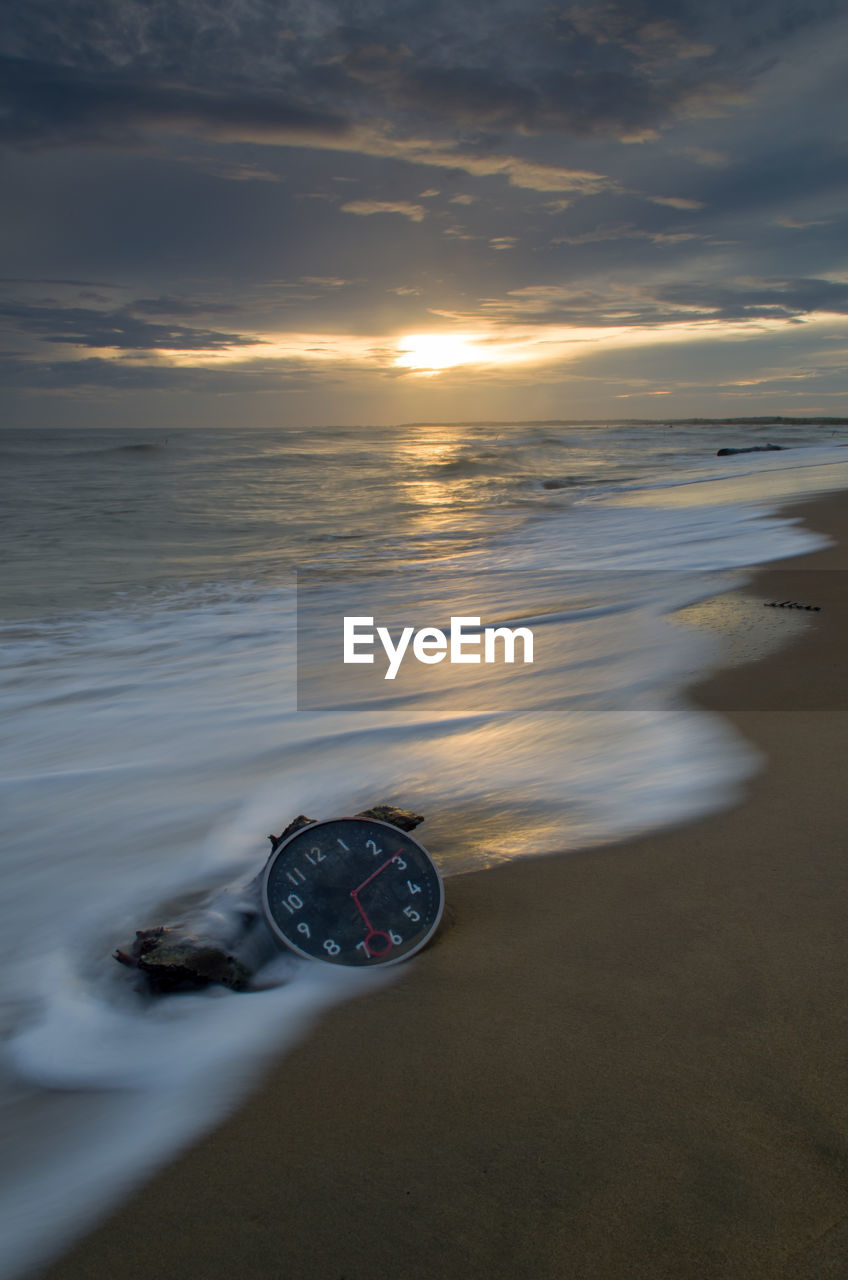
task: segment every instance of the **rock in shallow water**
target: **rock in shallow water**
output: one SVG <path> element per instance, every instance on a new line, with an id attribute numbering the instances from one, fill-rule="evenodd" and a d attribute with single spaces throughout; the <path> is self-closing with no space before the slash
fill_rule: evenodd
<path id="1" fill-rule="evenodd" d="M 767 443 L 765 444 L 739 448 L 727 447 L 722 448 L 717 451 L 717 456 L 727 456 L 752 452 L 773 451 L 781 451 L 783 447 L 775 444 Z"/>

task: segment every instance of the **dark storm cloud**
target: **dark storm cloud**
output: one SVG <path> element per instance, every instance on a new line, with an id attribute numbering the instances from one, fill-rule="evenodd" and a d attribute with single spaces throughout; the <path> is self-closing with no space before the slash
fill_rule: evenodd
<path id="1" fill-rule="evenodd" d="M 802 15 L 790 4 L 747 7 L 622 3 L 529 8 L 515 0 L 474 3 L 363 2 L 279 3 L 275 0 L 234 0 L 226 8 L 209 0 L 115 0 L 95 5 L 85 0 L 8 6 L 1 35 L 5 51 L 2 139 L 20 145 L 130 141 L 147 132 L 195 134 L 214 140 L 304 145 L 310 141 L 356 150 L 355 126 L 392 132 L 396 138 L 434 128 L 441 139 L 470 132 L 569 133 L 615 137 L 644 137 L 679 117 L 715 114 L 738 102 L 748 80 L 765 64 L 750 63 L 768 37 L 773 44 L 832 12 L 831 4 L 810 5 Z"/>
<path id="2" fill-rule="evenodd" d="M 21 145 L 48 145 L 60 143 L 127 143 L 149 131 L 193 133 L 221 141 L 247 137 L 256 140 L 299 141 L 307 138 L 336 136 L 344 131 L 344 122 L 337 117 L 286 100 L 283 96 L 263 97 L 244 89 L 237 94 L 151 82 L 133 77 L 3 57 L 0 61 L 0 141 Z"/>
<path id="3" fill-rule="evenodd" d="M 442 118 L 451 118 L 471 127 L 510 128 L 530 128 L 538 112 L 538 94 L 530 87 L 511 80 L 506 72 L 474 67 L 421 67 L 399 65 L 390 80 L 383 80 L 382 87 L 384 97 L 395 104 Z"/>
<path id="4" fill-rule="evenodd" d="M 771 56 L 778 56 L 782 42 L 791 41 L 806 29 L 841 13 L 840 0 L 809 0 L 803 7 L 789 3 L 748 3 L 741 5 L 735 0 L 715 0 L 708 6 L 692 0 L 612 0 L 609 4 L 586 0 L 564 7 L 555 20 L 559 32 L 567 39 L 576 33 L 599 45 L 609 45 L 626 53 L 640 65 L 658 71 L 677 61 L 712 56 L 715 64 L 730 66 L 751 65 L 747 60 L 767 48 Z"/>
<path id="5" fill-rule="evenodd" d="M 572 60 L 565 56 L 563 66 L 552 69 L 536 67 L 523 83 L 505 69 L 466 67 L 399 67 L 380 87 L 383 100 L 392 112 L 425 118 L 442 127 L 448 124 L 464 130 L 517 131 L 528 135 L 562 131 L 578 136 L 632 137 L 651 130 L 672 118 L 678 109 L 692 102 L 692 86 L 684 80 L 680 85 L 659 87 L 630 70 L 594 70 L 588 65 L 569 66 Z"/>
<path id="6" fill-rule="evenodd" d="M 134 316 L 129 309 L 107 311 L 85 308 L 28 305 L 23 303 L 12 303 L 0 306 L 0 317 L 12 322 L 22 331 L 34 334 L 49 343 L 71 345 L 90 348 L 144 351 L 165 350 L 222 350 L 236 346 L 256 344 L 257 339 L 236 334 L 184 326 L 153 323 Z M 161 315 L 161 307 L 155 310 Z"/>

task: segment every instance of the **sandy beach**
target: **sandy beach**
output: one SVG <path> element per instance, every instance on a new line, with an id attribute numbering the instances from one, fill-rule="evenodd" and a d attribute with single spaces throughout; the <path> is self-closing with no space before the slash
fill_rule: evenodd
<path id="1" fill-rule="evenodd" d="M 385 991 L 331 1010 L 307 1041 L 273 1067 L 263 1086 L 232 1119 L 166 1169 L 65 1257 L 42 1274 L 48 1280 L 146 1280 L 159 1275 L 194 1280 L 355 1280 L 526 1276 L 541 1280 L 829 1279 L 848 1275 L 848 966 L 845 751 L 848 734 L 845 669 L 848 496 L 841 494 L 792 509 L 840 545 L 760 573 L 746 591 L 764 600 L 795 599 L 822 606 L 806 635 L 770 658 L 717 673 L 690 694 L 707 711 L 722 714 L 769 759 L 736 808 L 679 828 L 588 853 L 521 861 L 447 881 L 450 921 L 434 944 Z"/>

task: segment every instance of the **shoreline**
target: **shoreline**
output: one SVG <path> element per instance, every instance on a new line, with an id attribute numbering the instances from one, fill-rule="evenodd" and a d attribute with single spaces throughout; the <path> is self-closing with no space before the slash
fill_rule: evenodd
<path id="1" fill-rule="evenodd" d="M 434 1276 L 602 1280 L 837 1276 L 848 1247 L 848 948 L 844 923 L 848 868 L 842 856 L 846 727 L 843 665 L 846 614 L 837 574 L 815 579 L 823 611 L 809 631 L 760 661 L 716 670 L 687 695 L 702 709 L 719 713 L 769 758 L 735 807 L 658 833 L 580 852 L 520 860 L 448 880 L 451 925 L 388 989 L 327 1012 L 307 1040 L 270 1068 L 260 1089 L 224 1124 L 172 1163 L 56 1263 L 38 1273 L 44 1280 L 137 1279 L 162 1271 L 199 1279 L 369 1280 L 380 1273 L 408 1280 Z M 788 508 L 839 540 L 838 546 L 763 568 L 744 592 L 804 600 L 810 572 L 848 567 L 848 498 L 840 492 Z"/>

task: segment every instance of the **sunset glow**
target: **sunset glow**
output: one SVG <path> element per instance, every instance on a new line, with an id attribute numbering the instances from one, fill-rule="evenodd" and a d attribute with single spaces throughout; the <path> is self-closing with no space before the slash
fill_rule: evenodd
<path id="1" fill-rule="evenodd" d="M 400 353 L 395 362 L 398 367 L 429 372 L 434 372 L 444 369 L 479 362 L 485 358 L 481 352 L 475 348 L 468 339 L 460 335 L 440 334 L 415 334 L 405 337 L 398 343 Z"/>
<path id="2" fill-rule="evenodd" d="M 318 5 L 250 8 L 227 17 L 182 4 L 194 62 L 176 91 L 169 69 L 180 65 L 180 39 L 150 16 L 158 0 L 112 40 L 105 26 L 93 35 L 59 5 L 43 48 L 22 11 L 18 53 L 3 139 L 22 164 L 6 230 L 8 303 L 0 316 L 4 413 L 14 421 L 52 422 L 60 403 L 74 421 L 112 423 L 117 394 L 136 423 L 231 421 L 230 395 L 244 425 L 575 416 L 708 416 L 837 412 L 848 385 L 843 349 L 848 313 L 839 121 L 832 115 L 844 84 L 845 14 L 807 7 L 801 26 L 777 24 L 752 44 L 746 14 L 608 4 L 565 6 L 554 20 L 545 5 L 476 7 L 469 26 L 456 6 L 427 12 L 377 4 L 352 25 L 337 0 Z M 791 93 L 780 68 L 796 67 Z M 765 198 L 751 203 L 752 175 Z M 111 233 L 91 241 L 94 224 Z M 218 50 L 207 64 L 206 39 Z"/>

